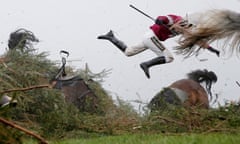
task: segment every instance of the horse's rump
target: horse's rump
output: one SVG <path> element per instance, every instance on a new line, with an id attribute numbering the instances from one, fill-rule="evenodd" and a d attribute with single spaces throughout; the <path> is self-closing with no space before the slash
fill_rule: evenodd
<path id="1" fill-rule="evenodd" d="M 151 110 L 152 111 L 165 109 L 168 104 L 177 105 L 181 105 L 186 107 L 209 108 L 209 102 L 211 101 L 212 95 L 211 91 L 212 83 L 214 83 L 217 81 L 217 77 L 215 73 L 211 71 L 205 69 L 203 70 L 196 70 L 191 72 L 187 74 L 188 79 L 184 79 L 178 80 L 163 89 L 153 97 L 148 106 Z M 200 84 L 205 83 L 205 87 L 204 87 Z M 210 97 L 210 100 L 207 98 Z"/>
<path id="2" fill-rule="evenodd" d="M 183 80 L 179 80 L 171 84 L 169 87 L 179 89 L 185 92 L 185 94 L 186 92 L 188 97 L 184 103 L 185 106 L 197 106 L 205 108 L 208 108 L 209 106 L 208 94 L 207 93 L 203 87 L 197 82 L 193 80 L 189 79 L 181 79 Z"/>

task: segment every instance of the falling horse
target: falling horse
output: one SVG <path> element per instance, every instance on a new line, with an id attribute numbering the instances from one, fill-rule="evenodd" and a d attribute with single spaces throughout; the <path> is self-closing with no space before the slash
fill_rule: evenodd
<path id="1" fill-rule="evenodd" d="M 188 78 L 189 79 L 183 79 L 176 81 L 166 88 L 165 88 L 159 93 L 150 101 L 149 106 L 151 109 L 155 109 L 155 110 L 162 106 L 162 102 L 167 103 L 178 105 L 181 104 L 186 107 L 192 107 L 209 108 L 209 104 L 208 93 L 210 97 L 210 101 L 212 99 L 212 95 L 211 90 L 212 83 L 214 83 L 217 81 L 217 77 L 214 72 L 205 70 L 197 70 L 187 74 Z M 206 83 L 205 88 L 201 85 L 204 81 Z"/>
<path id="2" fill-rule="evenodd" d="M 98 107 L 98 98 L 93 91 L 84 80 L 79 75 L 68 77 L 67 76 L 65 70 L 66 58 L 64 57 L 62 57 L 62 65 L 57 74 L 50 82 L 53 88 L 58 89 L 62 90 L 61 91 L 64 95 L 66 102 L 74 104 L 75 106 L 79 108 L 80 111 L 88 112 L 92 113 L 96 112 L 96 111 Z M 67 56 L 69 55 L 68 52 L 64 51 L 60 51 L 60 53 L 64 53 L 68 55 Z M 93 82 L 92 80 L 88 80 L 89 83 Z"/>

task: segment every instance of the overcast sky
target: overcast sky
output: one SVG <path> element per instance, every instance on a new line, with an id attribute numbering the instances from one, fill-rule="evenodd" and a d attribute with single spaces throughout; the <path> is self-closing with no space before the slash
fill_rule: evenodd
<path id="1" fill-rule="evenodd" d="M 109 42 L 95 39 L 98 35 L 106 33 L 111 29 L 115 32 L 116 36 L 122 40 L 128 45 L 134 44 L 140 41 L 143 35 L 152 23 L 152 21 L 129 7 L 131 3 L 155 18 L 159 15 L 176 14 L 184 16 L 187 14 L 204 11 L 210 9 L 229 9 L 239 12 L 240 1 L 236 0 L 173 0 L 169 1 L 157 0 L 40 0 L 8 0 L 3 2 L 2 0 L 0 6 L 0 16 L 1 20 L 0 35 L 0 39 L 1 53 L 4 53 L 10 33 L 19 28 L 24 28 L 30 30 L 39 38 L 41 42 L 35 46 L 40 52 L 44 51 L 49 52 L 49 59 L 54 60 L 60 60 L 59 51 L 66 50 L 70 52 L 69 60 L 79 60 L 66 64 L 78 68 L 83 68 L 86 62 L 92 71 L 97 73 L 105 69 L 113 69 L 103 84 L 104 88 L 110 92 L 113 97 L 118 96 L 125 100 L 140 100 L 144 102 L 149 102 L 156 93 L 176 80 L 185 78 L 185 74 L 193 70 L 200 69 L 207 69 L 213 71 L 217 74 L 219 79 L 217 83 L 213 86 L 214 94 L 219 94 L 219 103 L 228 100 L 239 100 L 240 87 L 237 86 L 236 81 L 240 80 L 239 76 L 240 70 L 238 67 L 240 59 L 235 55 L 230 58 L 222 57 L 218 58 L 214 54 L 207 52 L 201 53 L 198 58 L 194 57 L 184 60 L 182 56 L 175 55 L 172 47 L 176 46 L 176 38 L 170 39 L 163 43 L 175 56 L 175 61 L 169 64 L 155 66 L 150 69 L 151 79 L 147 79 L 139 66 L 141 62 L 146 61 L 156 56 L 150 51 L 146 51 L 138 55 L 131 57 L 127 57 Z M 201 61 L 198 59 L 207 59 L 207 61 Z"/>

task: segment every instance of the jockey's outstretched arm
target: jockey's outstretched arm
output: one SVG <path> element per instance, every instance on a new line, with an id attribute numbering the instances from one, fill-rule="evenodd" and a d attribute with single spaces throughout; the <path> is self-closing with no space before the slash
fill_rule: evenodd
<path id="1" fill-rule="evenodd" d="M 216 49 L 211 46 L 206 42 L 204 41 L 202 41 L 198 43 L 199 46 L 205 49 L 210 50 L 208 51 L 215 53 L 219 58 L 220 52 L 220 51 Z"/>
<path id="2" fill-rule="evenodd" d="M 208 46 L 207 50 L 210 50 L 208 51 L 215 53 L 219 58 L 220 52 L 218 50 L 213 48 L 214 47 Z"/>
<path id="3" fill-rule="evenodd" d="M 203 42 L 198 43 L 197 45 L 198 45 L 202 48 L 209 50 L 209 51 L 215 53 L 219 58 L 220 54 L 220 51 L 214 48 L 207 43 L 202 41 Z"/>

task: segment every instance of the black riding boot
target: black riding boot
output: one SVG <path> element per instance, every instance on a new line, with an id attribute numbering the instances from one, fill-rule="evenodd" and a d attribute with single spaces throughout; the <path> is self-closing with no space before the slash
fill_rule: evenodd
<path id="1" fill-rule="evenodd" d="M 158 57 L 146 62 L 141 63 L 140 66 L 143 70 L 145 74 L 147 77 L 148 78 L 150 78 L 149 69 L 150 67 L 155 65 L 162 64 L 166 63 L 166 60 L 164 56 L 160 57 Z"/>
<path id="2" fill-rule="evenodd" d="M 107 34 L 98 36 L 97 38 L 99 39 L 103 39 L 108 40 L 111 42 L 123 52 L 124 52 L 127 47 L 124 43 L 116 38 L 113 33 L 111 29 Z"/>

